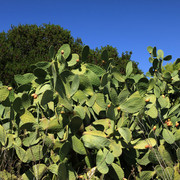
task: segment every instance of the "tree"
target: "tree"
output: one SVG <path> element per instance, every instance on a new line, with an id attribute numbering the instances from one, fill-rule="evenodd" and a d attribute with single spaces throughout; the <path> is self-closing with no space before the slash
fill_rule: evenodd
<path id="1" fill-rule="evenodd" d="M 0 77 L 4 84 L 9 84 L 9 82 L 12 82 L 13 76 L 16 74 L 21 74 L 26 73 L 30 71 L 30 66 L 35 63 L 39 61 L 49 61 L 50 59 L 48 55 L 49 48 L 52 44 L 57 52 L 60 46 L 66 43 L 70 44 L 71 48 L 72 48 L 72 52 L 80 53 L 82 50 L 82 42 L 80 38 L 76 39 L 76 40 L 71 36 L 70 31 L 64 29 L 58 25 L 44 24 L 40 26 L 34 25 L 27 25 L 11 26 L 11 29 L 6 33 L 4 32 L 0 33 Z"/>

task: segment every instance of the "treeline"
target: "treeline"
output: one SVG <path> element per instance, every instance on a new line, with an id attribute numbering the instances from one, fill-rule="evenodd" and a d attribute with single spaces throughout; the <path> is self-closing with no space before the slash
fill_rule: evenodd
<path id="1" fill-rule="evenodd" d="M 80 38 L 74 39 L 71 35 L 70 31 L 64 29 L 58 25 L 44 24 L 40 26 L 34 25 L 23 25 L 13 26 L 6 32 L 1 32 L 0 35 L 0 80 L 5 84 L 9 84 L 14 85 L 14 74 L 23 74 L 31 71 L 31 65 L 36 63 L 40 61 L 51 61 L 48 54 L 49 48 L 52 44 L 56 51 L 64 44 L 68 43 L 71 47 L 72 53 L 81 54 L 84 44 Z M 111 57 L 114 59 L 119 70 L 123 74 L 125 74 L 125 68 L 127 64 L 131 59 L 132 52 L 126 52 L 119 55 L 117 49 L 109 45 L 105 46 L 94 50 L 92 48 L 88 57 L 88 63 L 96 64 L 103 67 L 103 63 L 100 57 L 101 52 L 105 49 L 107 49 L 109 53 L 109 57 Z M 143 72 L 138 68 L 138 63 L 133 61 L 134 74 L 141 73 Z"/>

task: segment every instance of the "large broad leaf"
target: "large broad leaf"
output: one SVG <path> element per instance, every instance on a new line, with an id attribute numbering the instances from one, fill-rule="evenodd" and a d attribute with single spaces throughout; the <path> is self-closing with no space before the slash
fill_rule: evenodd
<path id="1" fill-rule="evenodd" d="M 74 95 L 77 91 L 79 87 L 79 76 L 77 75 L 75 75 L 72 82 L 71 89 L 70 96 Z"/>
<path id="2" fill-rule="evenodd" d="M 123 128 L 118 128 L 118 130 L 120 134 L 124 139 L 126 143 L 129 143 L 131 141 L 132 135 L 130 129 L 125 127 L 121 127 Z"/>
<path id="3" fill-rule="evenodd" d="M 16 153 L 18 157 L 22 162 L 26 163 L 28 159 L 28 157 L 26 151 L 21 147 L 15 145 L 15 147 Z"/>
<path id="4" fill-rule="evenodd" d="M 0 125 L 0 143 L 4 146 L 5 146 L 7 141 L 7 137 L 5 129 Z"/>
<path id="5" fill-rule="evenodd" d="M 140 180 L 148 180 L 152 179 L 156 172 L 154 171 L 142 171 L 140 174 Z"/>
<path id="6" fill-rule="evenodd" d="M 68 178 L 67 168 L 65 162 L 60 162 L 58 166 L 58 179 L 61 180 L 67 180 Z"/>
<path id="7" fill-rule="evenodd" d="M 175 137 L 172 132 L 167 129 L 164 129 L 162 133 L 164 139 L 167 143 L 172 144 L 175 142 Z"/>
<path id="8" fill-rule="evenodd" d="M 43 150 L 42 152 L 43 147 L 44 146 L 42 146 L 38 144 L 38 145 L 33 146 L 28 149 L 27 148 L 26 154 L 29 162 L 30 161 L 37 161 L 42 159 L 43 157 Z"/>
<path id="9" fill-rule="evenodd" d="M 75 65 L 79 59 L 79 55 L 77 54 L 72 54 L 72 57 L 70 61 L 68 61 L 68 66 L 70 67 Z"/>
<path id="10" fill-rule="evenodd" d="M 162 50 L 158 50 L 157 53 L 158 54 L 157 58 L 159 59 L 163 59 L 164 57 L 164 52 Z"/>
<path id="11" fill-rule="evenodd" d="M 112 164 L 114 160 L 114 156 L 113 155 L 110 151 L 105 148 L 103 150 L 105 158 L 106 163 L 108 164 Z"/>
<path id="12" fill-rule="evenodd" d="M 53 101 L 53 91 L 51 90 L 47 90 L 43 93 L 41 101 L 41 105 L 45 105 L 51 101 Z"/>
<path id="13" fill-rule="evenodd" d="M 123 179 L 124 177 L 124 172 L 122 168 L 118 165 L 114 163 L 111 164 L 118 178 L 119 179 Z"/>
<path id="14" fill-rule="evenodd" d="M 110 143 L 110 142 L 106 137 L 106 136 L 103 132 L 99 131 L 87 131 L 86 133 L 85 131 L 82 137 L 82 141 L 83 140 L 85 146 L 92 149 L 100 149 L 104 147 L 109 145 Z"/>
<path id="15" fill-rule="evenodd" d="M 121 104 L 120 105 L 121 110 L 129 113 L 135 113 L 139 111 L 145 106 L 145 102 L 143 98 L 138 94 L 136 93 L 138 95 L 133 94 L 135 95 L 132 95 L 125 101 Z"/>
<path id="16" fill-rule="evenodd" d="M 24 114 L 20 116 L 20 121 L 19 126 L 20 128 L 24 128 L 29 129 L 30 128 L 31 129 L 33 124 L 37 123 L 36 122 L 36 121 L 33 115 L 27 110 L 26 110 Z"/>
<path id="17" fill-rule="evenodd" d="M 156 144 L 156 140 L 153 138 L 146 138 L 148 139 L 138 141 L 135 145 L 134 148 L 137 149 L 146 149 L 147 144 L 148 145 L 152 147 L 154 147 Z"/>
<path id="18" fill-rule="evenodd" d="M 92 85 L 90 81 L 87 76 L 83 75 L 81 75 L 79 76 L 80 82 L 79 89 L 81 90 L 88 95 L 92 96 L 94 93 Z"/>
<path id="19" fill-rule="evenodd" d="M 71 130 L 74 134 L 79 130 L 81 126 L 83 121 L 81 117 L 80 119 L 80 116 L 76 116 L 78 115 L 74 116 L 71 118 L 71 120 L 70 125 L 69 125 L 71 129 Z"/>
<path id="20" fill-rule="evenodd" d="M 73 137 L 72 135 L 72 146 L 73 150 L 79 154 L 84 155 L 86 154 L 86 150 L 81 140 L 79 139 L 74 135 Z"/>
<path id="21" fill-rule="evenodd" d="M 109 170 L 108 165 L 107 167 L 106 160 L 105 162 L 106 157 L 102 150 L 100 149 L 97 154 L 96 159 L 96 164 L 98 171 L 102 173 L 103 174 L 107 174 Z"/>
<path id="22" fill-rule="evenodd" d="M 122 148 L 121 144 L 114 142 L 116 141 L 111 141 L 110 145 L 109 146 L 110 149 L 114 157 L 119 157 L 122 153 Z"/>
<path id="23" fill-rule="evenodd" d="M 6 99 L 9 95 L 9 91 L 7 86 L 4 86 L 0 87 L 0 102 L 7 100 Z"/>
<path id="24" fill-rule="evenodd" d="M 33 171 L 36 178 L 37 179 L 41 179 L 46 172 L 47 168 L 45 164 L 37 164 L 33 166 Z"/>
<path id="25" fill-rule="evenodd" d="M 29 73 L 27 73 L 23 75 L 18 74 L 14 76 L 14 78 L 17 84 L 21 84 L 21 85 L 30 83 L 37 78 L 33 75 L 35 74 Z"/>
<path id="26" fill-rule="evenodd" d="M 111 88 L 110 92 L 109 92 L 111 100 L 111 102 L 114 104 L 112 105 L 116 105 L 114 106 L 118 105 L 118 96 L 116 90 L 113 88 Z"/>
<path id="27" fill-rule="evenodd" d="M 100 86 L 100 80 L 98 76 L 92 71 L 88 69 L 87 69 L 85 74 L 88 78 L 90 81 L 92 85 L 96 86 Z"/>
<path id="28" fill-rule="evenodd" d="M 60 62 L 62 58 L 62 55 L 66 60 L 68 58 L 71 52 L 71 50 L 69 44 L 63 44 L 58 51 L 57 56 L 57 58 Z"/>
<path id="29" fill-rule="evenodd" d="M 157 118 L 158 114 L 158 112 L 154 104 L 153 107 L 152 105 L 150 109 L 146 111 L 146 114 L 150 116 L 152 118 Z"/>
<path id="30" fill-rule="evenodd" d="M 86 64 L 87 69 L 89 69 L 95 73 L 96 75 L 100 77 L 101 76 L 104 74 L 105 74 L 106 71 L 100 67 L 96 65 L 92 64 Z"/>
<path id="31" fill-rule="evenodd" d="M 132 63 L 132 61 L 131 61 L 127 63 L 126 70 L 126 77 L 129 77 L 131 74 L 133 70 Z"/>
<path id="32" fill-rule="evenodd" d="M 120 82 L 125 82 L 125 80 L 123 76 L 118 72 L 114 72 L 112 73 L 115 79 Z"/>

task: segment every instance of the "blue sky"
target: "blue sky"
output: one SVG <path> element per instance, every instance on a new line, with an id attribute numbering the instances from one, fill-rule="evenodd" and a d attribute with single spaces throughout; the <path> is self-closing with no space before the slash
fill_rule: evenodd
<path id="1" fill-rule="evenodd" d="M 98 0 L 50 0 L 33 0 L 29 1 L 19 0 L 8 0 L 4 1 L 1 1 L 0 12 L 0 32 L 9 30 L 11 25 L 26 24 L 33 24 L 42 25 L 43 23 L 47 23 L 59 25 L 66 29 L 70 30 L 73 37 L 75 38 L 79 37 L 82 39 L 83 43 L 89 45 L 92 49 L 103 46 L 110 45 L 118 49 L 119 54 L 126 51 L 132 51 L 133 53 L 131 59 L 139 63 L 139 68 L 143 70 L 146 74 L 150 66 L 148 59 L 149 55 L 147 51 L 147 46 L 155 46 L 159 49 L 162 49 L 166 55 L 172 55 L 173 59 L 169 62 L 173 62 L 180 57 L 180 1 L 178 0 Z"/>

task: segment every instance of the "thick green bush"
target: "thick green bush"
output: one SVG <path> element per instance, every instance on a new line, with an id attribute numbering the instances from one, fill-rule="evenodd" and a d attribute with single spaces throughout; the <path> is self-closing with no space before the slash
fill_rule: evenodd
<path id="1" fill-rule="evenodd" d="M 121 74 L 115 65 L 113 58 L 109 58 L 107 50 L 104 50 L 101 55 L 101 60 L 105 61 L 104 68 L 90 63 L 85 63 L 89 52 L 89 47 L 85 46 L 80 57 L 75 53 L 71 53 L 71 48 L 67 43 L 60 47 L 56 55 L 54 48 L 51 45 L 49 52 L 52 62 L 40 62 L 32 66 L 33 73 L 17 74 L 14 78 L 17 84 L 16 88 L 1 85 L 0 88 L 0 162 L 0 175 L 1 179 L 58 179 L 62 180 L 85 179 L 140 179 L 144 180 L 153 179 L 180 179 L 179 169 L 180 151 L 180 131 L 179 127 L 180 115 L 180 70 L 176 70 L 171 73 L 162 73 L 162 65 L 163 61 L 171 60 L 169 55 L 165 57 L 162 49 L 156 52 L 156 48 L 148 47 L 148 50 L 151 55 L 150 60 L 152 66 L 147 74 L 149 79 L 142 74 L 133 74 L 133 64 L 131 61 L 127 64 L 125 76 Z"/>

